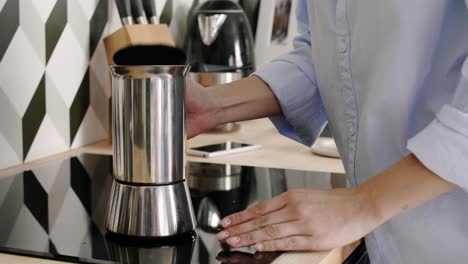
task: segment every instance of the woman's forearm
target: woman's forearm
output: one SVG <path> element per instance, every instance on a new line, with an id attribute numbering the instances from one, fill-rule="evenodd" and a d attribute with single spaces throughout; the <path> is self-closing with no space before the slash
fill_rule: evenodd
<path id="1" fill-rule="evenodd" d="M 407 210 L 418 206 L 456 187 L 456 186 L 435 174 L 427 168 L 412 154 L 402 160 L 366 182 L 358 188 L 368 195 L 368 199 L 373 205 L 376 216 L 379 220 L 380 224 L 397 215 Z"/>
<path id="2" fill-rule="evenodd" d="M 281 114 L 281 108 L 274 94 L 265 82 L 258 77 L 254 76 L 252 76 L 227 84 L 211 86 L 213 87 L 207 87 L 209 95 L 216 101 L 217 108 L 213 110 L 215 111 L 214 116 L 218 125 L 231 122 L 248 120 L 276 115 Z"/>

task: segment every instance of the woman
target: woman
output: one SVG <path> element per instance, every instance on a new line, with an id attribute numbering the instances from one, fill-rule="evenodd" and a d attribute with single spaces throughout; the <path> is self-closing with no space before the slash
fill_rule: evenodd
<path id="1" fill-rule="evenodd" d="M 297 12 L 300 36 L 295 39 L 295 49 L 261 69 L 252 76 L 230 84 L 204 88 L 193 82 L 187 86 L 187 128 L 190 137 L 220 124 L 269 116 L 282 134 L 310 146 L 314 141 L 327 121 L 334 133 L 352 188 L 346 189 L 324 190 L 307 189 L 291 191 L 222 220 L 223 230 L 217 238 L 233 247 L 252 245 L 259 251 L 292 250 L 325 250 L 341 246 L 365 237 L 371 263 L 462 263 L 468 259 L 468 126 L 468 2 L 461 0 L 351 0 L 299 0 Z"/>

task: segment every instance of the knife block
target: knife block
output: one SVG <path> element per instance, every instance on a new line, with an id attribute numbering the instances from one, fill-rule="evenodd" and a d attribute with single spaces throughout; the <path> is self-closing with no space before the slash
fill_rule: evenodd
<path id="1" fill-rule="evenodd" d="M 126 25 L 121 28 L 104 39 L 104 43 L 107 55 L 107 59 L 110 66 L 115 65 L 113 58 L 114 54 L 120 50 L 131 46 L 142 45 L 160 45 L 172 47 L 175 47 L 175 43 L 167 25 L 165 24 L 134 24 L 130 25 Z"/>

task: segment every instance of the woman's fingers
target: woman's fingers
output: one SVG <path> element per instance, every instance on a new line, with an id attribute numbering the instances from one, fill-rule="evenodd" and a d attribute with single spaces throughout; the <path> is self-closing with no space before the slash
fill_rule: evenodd
<path id="1" fill-rule="evenodd" d="M 228 238 L 226 241 L 230 246 L 235 248 L 253 245 L 260 242 L 275 240 L 283 238 L 288 237 L 304 234 L 306 230 L 304 228 L 302 222 L 296 221 L 292 221 L 294 222 L 289 222 L 269 225 L 261 229 L 246 233 L 236 236 Z"/>
<path id="2" fill-rule="evenodd" d="M 229 216 L 224 219 L 225 231 L 219 234 L 218 239 L 223 240 L 232 247 L 242 247 L 254 244 L 258 251 L 316 250 L 325 250 L 345 245 L 359 239 L 376 226 L 375 219 L 366 204 L 369 200 L 367 194 L 358 192 L 354 189 L 316 190 L 300 189 L 286 193 L 240 213 Z M 371 223 L 371 227 L 367 227 L 366 223 Z"/>
<path id="3" fill-rule="evenodd" d="M 237 225 L 231 227 L 217 234 L 217 239 L 223 241 L 230 237 L 238 236 L 242 234 L 258 230 L 270 225 L 295 220 L 294 215 L 292 215 L 286 207 L 282 209 L 278 210 L 257 218 L 255 218 L 247 222 Z"/>
<path id="4" fill-rule="evenodd" d="M 233 214 L 224 218 L 221 222 L 222 228 L 228 228 L 251 220 L 255 218 L 260 217 L 269 213 L 280 209 L 286 205 L 286 201 L 282 195 L 281 195 L 269 200 L 259 203 L 252 207 L 238 213 Z"/>
<path id="5" fill-rule="evenodd" d="M 261 242 L 254 245 L 254 248 L 258 251 L 262 252 L 271 251 L 292 251 L 313 250 L 317 250 L 317 247 L 315 245 L 316 241 L 313 237 L 301 236 L 291 236 L 289 237 L 281 238 L 279 239 Z"/>

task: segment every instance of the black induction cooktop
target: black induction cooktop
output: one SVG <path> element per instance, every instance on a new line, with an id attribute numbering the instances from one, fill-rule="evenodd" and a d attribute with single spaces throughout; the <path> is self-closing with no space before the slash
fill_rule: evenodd
<path id="1" fill-rule="evenodd" d="M 188 180 L 198 225 L 194 232 L 169 239 L 153 240 L 136 240 L 109 234 L 104 227 L 105 215 L 112 179 L 112 158 L 108 156 L 84 154 L 70 159 L 52 162 L 38 168 L 15 175 L 0 178 L 0 252 L 82 263 L 123 263 L 200 264 L 223 263 L 271 263 L 281 253 L 256 253 L 251 247 L 233 251 L 216 240 L 215 235 L 218 231 L 219 222 L 222 217 L 244 209 L 258 201 L 270 198 L 290 188 L 285 178 L 286 170 L 194 163 L 189 164 Z"/>

